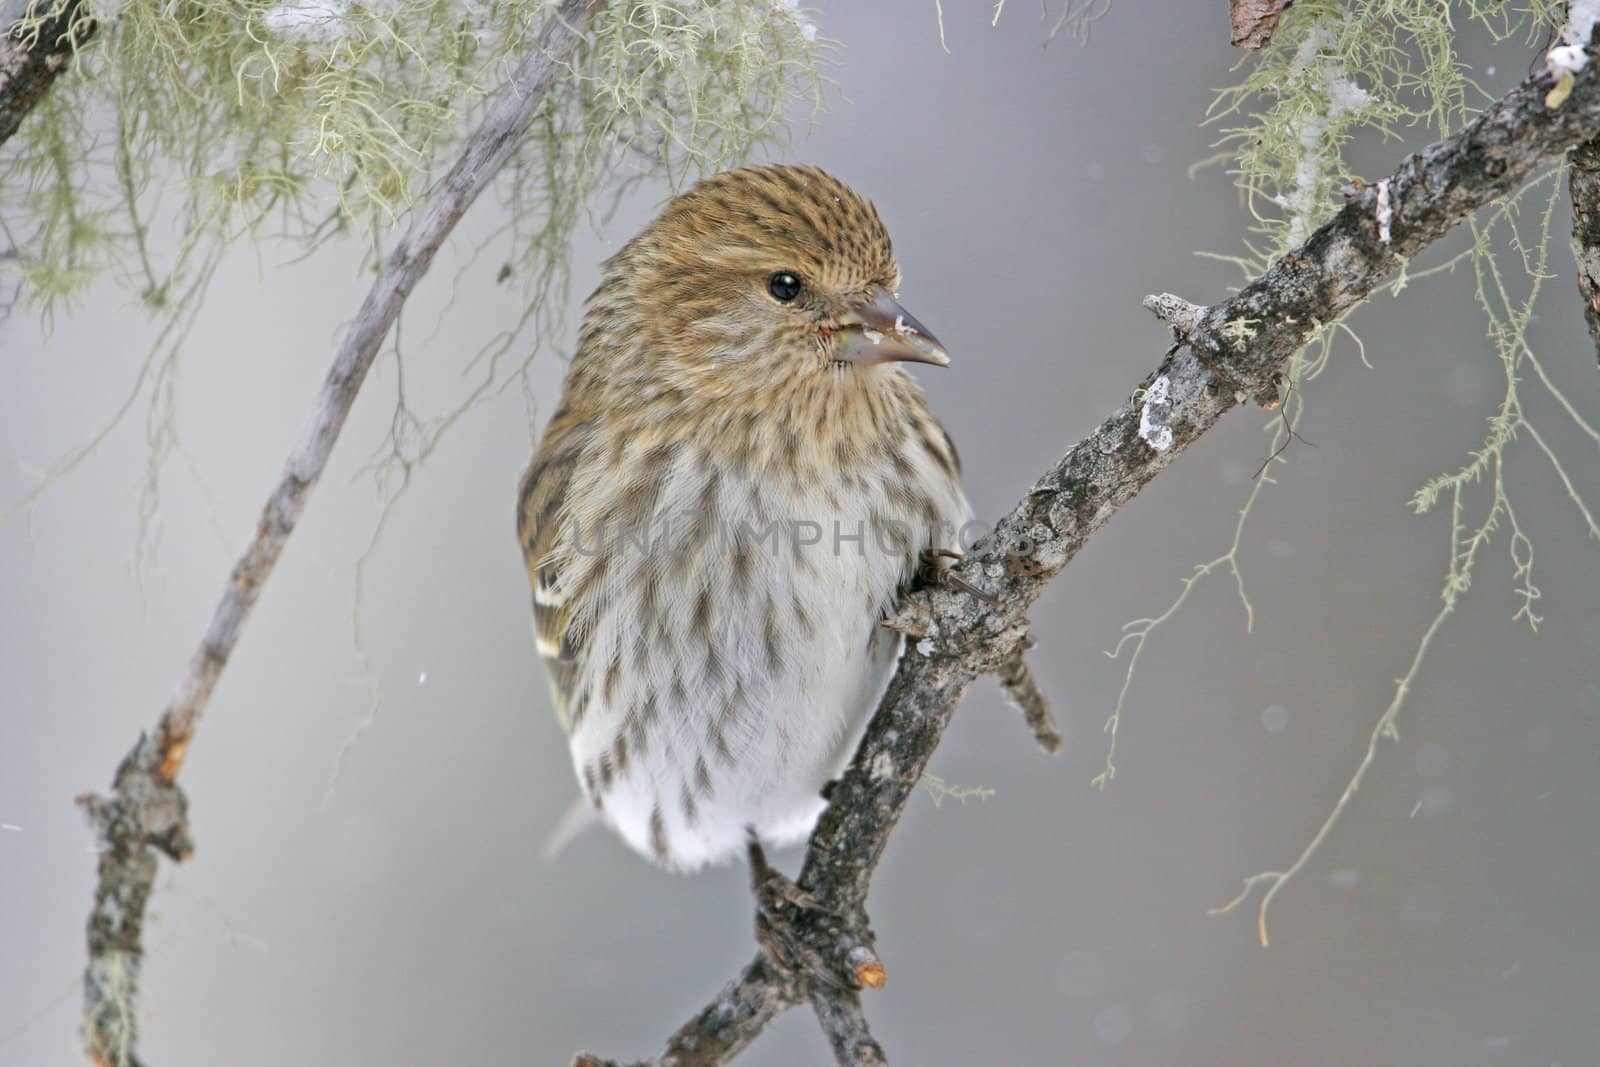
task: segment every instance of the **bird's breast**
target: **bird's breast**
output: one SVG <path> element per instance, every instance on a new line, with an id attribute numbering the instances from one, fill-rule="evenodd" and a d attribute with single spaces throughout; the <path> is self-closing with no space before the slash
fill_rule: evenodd
<path id="1" fill-rule="evenodd" d="M 740 848 L 745 824 L 782 839 L 785 826 L 807 828 L 820 806 L 816 793 L 840 768 L 886 681 L 898 643 L 878 625 L 925 547 L 955 547 L 958 528 L 970 515 L 959 488 L 936 457 L 923 451 L 885 452 L 816 478 L 730 462 L 691 442 L 681 442 L 643 479 L 625 463 L 579 473 L 586 499 L 610 501 L 585 509 L 591 528 L 563 531 L 563 580 L 581 588 L 572 601 L 579 648 L 571 741 L 580 779 L 605 816 L 636 847 L 673 866 L 694 866 Z"/>

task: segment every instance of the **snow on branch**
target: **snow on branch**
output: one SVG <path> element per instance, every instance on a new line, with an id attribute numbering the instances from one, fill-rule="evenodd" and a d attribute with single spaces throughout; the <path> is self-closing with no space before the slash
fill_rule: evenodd
<path id="1" fill-rule="evenodd" d="M 1600 23 L 1600 0 L 1570 0 L 1568 7 L 1568 19 L 1562 35 L 1562 43 L 1548 51 L 1546 58 L 1548 72 L 1558 80 L 1546 97 L 1546 105 L 1553 108 L 1561 106 L 1572 89 L 1574 77 L 1588 65 L 1589 59 L 1587 51 L 1597 23 Z"/>

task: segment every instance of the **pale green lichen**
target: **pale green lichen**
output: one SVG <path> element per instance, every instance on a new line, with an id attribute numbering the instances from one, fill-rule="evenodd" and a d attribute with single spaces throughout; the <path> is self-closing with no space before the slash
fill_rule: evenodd
<path id="1" fill-rule="evenodd" d="M 1260 319 L 1238 318 L 1225 323 L 1219 332 L 1226 339 L 1234 344 L 1241 344 L 1257 336 Z"/>
<path id="2" fill-rule="evenodd" d="M 489 99 L 559 5 L 553 0 L 86 0 L 79 17 L 99 24 L 91 41 L 0 153 L 0 233 L 12 250 L 0 267 L 20 276 L 22 294 L 46 318 L 106 273 L 126 283 L 164 323 L 130 394 L 101 433 L 55 465 L 40 485 L 6 513 L 13 514 L 93 450 L 152 385 L 171 380 L 185 336 L 226 246 L 267 236 L 313 251 L 330 240 L 354 240 L 374 262 L 413 199 L 447 166 Z M 442 416 L 397 421 L 392 460 L 415 463 L 475 400 L 515 380 L 538 346 L 530 336 L 561 336 L 569 237 L 611 191 L 642 177 L 665 178 L 671 188 L 785 141 L 785 117 L 798 97 L 820 107 L 828 46 L 805 11 L 787 0 L 624 0 L 601 9 L 567 77 L 557 82 L 496 189 L 509 208 L 514 254 L 502 275 L 520 289 L 522 316 L 465 366 L 475 386 Z M 153 396 L 146 409 L 153 470 L 142 515 L 153 515 L 159 471 L 178 444 L 169 424 L 171 408 Z M 42 6 L 24 30 L 53 13 Z"/>
<path id="3" fill-rule="evenodd" d="M 1349 139 L 1364 130 L 1391 136 L 1445 135 L 1461 127 L 1485 99 L 1457 48 L 1460 23 L 1475 23 L 1498 43 L 1518 35 L 1531 44 L 1549 38 L 1565 6 L 1552 0 L 1505 3 L 1476 0 L 1452 4 L 1423 0 L 1346 4 L 1336 0 L 1304 0 L 1288 10 L 1275 38 L 1262 55 L 1243 59 L 1244 80 L 1219 94 L 1210 116 L 1226 123 L 1217 159 L 1226 162 L 1255 224 L 1243 254 L 1220 256 L 1253 276 L 1304 238 L 1335 207 L 1335 187 L 1354 178 L 1343 158 Z M 1517 602 L 1513 618 L 1537 630 L 1540 590 L 1533 580 L 1534 547 L 1509 494 L 1504 473 L 1506 454 L 1525 436 L 1546 460 L 1592 537 L 1600 541 L 1600 524 L 1561 459 L 1523 409 L 1518 387 L 1530 369 L 1567 419 L 1600 449 L 1600 433 L 1550 379 L 1526 337 L 1544 279 L 1562 172 L 1559 166 L 1470 224 L 1471 247 L 1426 271 L 1403 270 L 1389 291 L 1396 296 L 1412 281 L 1471 265 L 1489 340 L 1504 373 L 1505 392 L 1485 438 L 1463 466 L 1429 480 L 1411 502 L 1419 514 L 1448 498 L 1450 559 L 1439 610 L 1425 628 L 1345 790 L 1315 834 L 1287 867 L 1250 876 L 1238 897 L 1214 912 L 1229 913 L 1264 887 L 1258 913 L 1258 937 L 1267 944 L 1267 910 L 1280 891 L 1305 868 L 1343 815 L 1374 760 L 1381 740 L 1398 737 L 1395 724 L 1436 635 L 1470 585 L 1475 565 L 1494 533 L 1504 529 Z M 1179 595 L 1161 614 L 1132 622 L 1112 654 L 1130 653 L 1122 687 L 1106 727 L 1110 737 L 1106 767 L 1094 782 L 1102 787 L 1114 777 L 1116 736 L 1140 654 L 1153 631 L 1176 615 L 1199 580 L 1221 568 L 1231 572 L 1250 628 L 1254 617 L 1238 562 L 1243 530 L 1304 413 L 1304 386 L 1325 368 L 1336 331 L 1353 338 L 1365 364 L 1365 348 L 1343 321 L 1322 328 L 1310 347 L 1293 358 L 1286 374 L 1289 391 L 1281 413 L 1269 422 L 1269 455 L 1242 507 L 1228 550 L 1184 579 Z M 1523 232 L 1518 207 L 1529 191 L 1549 182 L 1548 197 L 1530 236 Z M 1489 486 L 1475 513 L 1471 489 L 1481 482 Z"/>
<path id="4" fill-rule="evenodd" d="M 1600 527 L 1591 508 L 1576 488 L 1565 463 L 1550 447 L 1524 410 L 1519 389 L 1523 369 L 1529 367 L 1576 427 L 1600 450 L 1600 432 L 1576 410 L 1550 380 L 1525 337 L 1548 272 L 1553 216 L 1560 197 L 1564 167 L 1557 166 L 1491 211 L 1486 219 L 1469 222 L 1473 247 L 1442 266 L 1447 270 L 1466 260 L 1473 265 L 1476 298 L 1489 323 L 1488 333 L 1503 373 L 1504 391 L 1482 442 L 1459 468 L 1428 480 L 1410 502 L 1419 515 L 1449 500 L 1448 559 L 1439 608 L 1419 638 L 1390 701 L 1374 725 L 1365 750 L 1339 798 L 1318 829 L 1287 867 L 1247 877 L 1239 896 L 1214 912 L 1227 913 L 1239 907 L 1256 889 L 1265 887 L 1257 912 L 1258 937 L 1263 945 L 1269 944 L 1268 910 L 1284 886 L 1303 871 L 1347 810 L 1375 759 L 1382 740 L 1398 740 L 1397 718 L 1414 691 L 1420 667 L 1445 622 L 1457 611 L 1462 596 L 1469 590 L 1481 554 L 1503 528 L 1507 533 L 1507 552 L 1518 606 L 1512 616 L 1536 631 L 1543 620 L 1534 609 L 1542 594 L 1533 580 L 1534 547 L 1509 493 L 1505 473 L 1506 458 L 1521 435 L 1529 438 L 1545 458 L 1583 520 L 1590 536 L 1600 542 Z M 1534 225 L 1531 240 L 1521 230 L 1519 202 L 1545 184 L 1545 204 Z M 1471 491 L 1480 484 L 1488 486 L 1475 511 Z M 1509 258 L 1514 269 L 1508 272 L 1499 260 Z"/>
<path id="5" fill-rule="evenodd" d="M 1286 11 L 1275 35 L 1261 52 L 1241 58 L 1242 80 L 1219 92 L 1206 117 L 1222 130 L 1213 162 L 1223 162 L 1241 192 L 1255 225 L 1244 255 L 1222 255 L 1252 275 L 1307 235 L 1295 227 L 1327 215 L 1336 204 L 1336 187 L 1355 178 L 1344 159 L 1344 150 L 1356 133 L 1373 130 L 1386 138 L 1446 135 L 1463 124 L 1486 98 L 1458 49 L 1459 23 L 1477 26 L 1498 42 L 1516 37 L 1532 42 L 1547 36 L 1565 6 L 1558 0 L 1467 0 L 1451 4 L 1433 0 L 1382 0 L 1348 4 L 1341 0 L 1301 0 Z"/>
<path id="6" fill-rule="evenodd" d="M 920 782 L 927 791 L 935 807 L 940 808 L 945 800 L 956 800 L 963 805 L 972 800 L 987 800 L 996 796 L 996 791 L 990 787 L 958 785 L 950 783 L 940 776 L 926 772 L 920 777 Z"/>
<path id="7" fill-rule="evenodd" d="M 109 221 L 126 215 L 158 178 L 181 177 L 190 213 L 205 217 L 199 203 L 213 199 L 247 214 L 280 208 L 283 233 L 304 237 L 328 209 L 361 226 L 381 226 L 409 205 L 471 126 L 478 111 L 556 8 L 556 3 L 471 0 L 86 0 L 79 18 L 97 20 L 98 32 L 0 156 L 8 232 L 26 257 L 30 287 L 44 295 L 70 291 L 80 274 L 130 251 Z M 784 112 L 796 92 L 819 98 L 818 60 L 825 45 L 798 7 L 761 0 L 710 0 L 677 4 L 639 0 L 607 6 L 598 16 L 574 71 L 550 96 L 545 127 L 529 136 L 523 157 L 543 159 L 554 135 L 566 167 L 525 169 L 519 180 L 605 176 L 608 165 L 662 171 L 677 179 L 745 157 L 757 144 L 782 137 Z M 44 241 L 15 239 L 42 225 Z M 587 197 L 588 189 L 541 190 Z M 102 180 L 107 166 L 115 167 L 119 181 Z M 41 9 L 23 31 L 52 13 Z"/>

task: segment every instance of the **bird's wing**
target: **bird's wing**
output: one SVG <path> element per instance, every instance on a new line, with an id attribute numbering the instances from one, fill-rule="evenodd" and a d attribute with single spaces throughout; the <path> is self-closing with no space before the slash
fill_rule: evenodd
<path id="1" fill-rule="evenodd" d="M 566 637 L 571 612 L 562 588 L 559 570 L 552 556 L 565 508 L 571 478 L 590 436 L 590 423 L 569 416 L 564 409 L 555 414 L 520 484 L 518 511 L 518 531 L 533 595 L 534 634 L 537 648 L 549 671 L 554 705 L 564 730 L 569 728 L 568 706 L 579 665 Z"/>

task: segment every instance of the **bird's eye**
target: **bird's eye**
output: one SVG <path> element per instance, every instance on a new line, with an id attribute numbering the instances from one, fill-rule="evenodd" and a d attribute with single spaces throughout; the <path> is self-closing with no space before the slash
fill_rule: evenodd
<path id="1" fill-rule="evenodd" d="M 800 295 L 803 286 L 799 276 L 789 271 L 777 271 L 768 278 L 768 292 L 777 300 L 782 303 L 789 303 L 793 301 Z"/>

